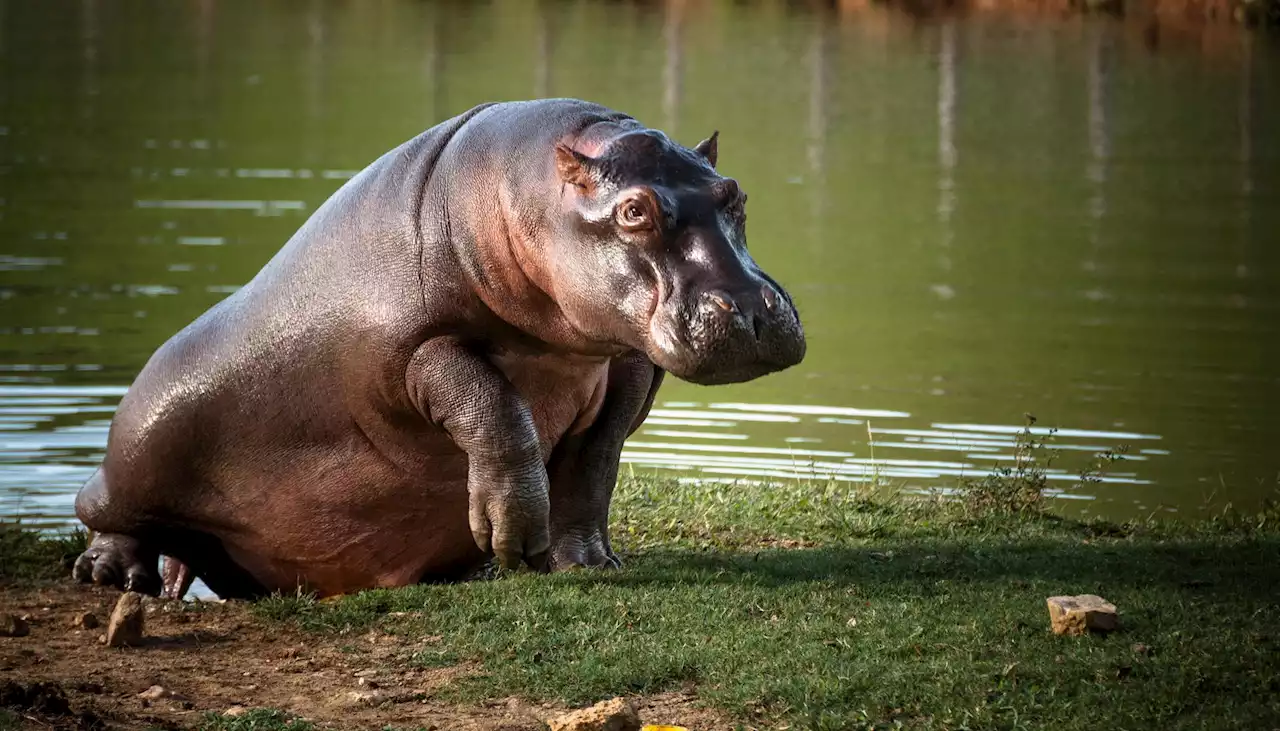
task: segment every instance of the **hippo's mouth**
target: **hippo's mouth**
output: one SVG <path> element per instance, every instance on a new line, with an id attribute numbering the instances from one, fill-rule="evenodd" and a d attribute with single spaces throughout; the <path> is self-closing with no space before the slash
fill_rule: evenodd
<path id="1" fill-rule="evenodd" d="M 658 306 L 649 321 L 646 353 L 654 363 L 681 380 L 701 385 L 718 385 L 745 382 L 788 368 L 801 362 L 807 348 L 799 318 L 787 297 L 785 305 L 765 318 L 724 318 L 700 308 Z"/>

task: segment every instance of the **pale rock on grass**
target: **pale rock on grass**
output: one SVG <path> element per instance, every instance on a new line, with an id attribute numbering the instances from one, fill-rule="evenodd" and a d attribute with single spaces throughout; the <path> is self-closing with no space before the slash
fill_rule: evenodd
<path id="1" fill-rule="evenodd" d="M 641 725 L 637 712 L 628 700 L 619 697 L 604 701 L 588 708 L 582 709 L 547 721 L 551 731 L 640 731 Z"/>
<path id="2" fill-rule="evenodd" d="M 1061 635 L 1084 635 L 1091 631 L 1105 633 L 1118 629 L 1118 619 L 1116 607 L 1099 596 L 1093 595 L 1048 597 L 1047 602 L 1053 633 Z"/>

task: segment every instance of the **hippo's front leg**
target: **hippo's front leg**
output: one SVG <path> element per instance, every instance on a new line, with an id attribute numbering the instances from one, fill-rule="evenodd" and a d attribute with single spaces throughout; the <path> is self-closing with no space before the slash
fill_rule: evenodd
<path id="1" fill-rule="evenodd" d="M 623 443 L 647 416 L 664 373 L 640 352 L 633 352 L 614 361 L 609 370 L 605 399 L 598 416 L 589 428 L 577 435 L 565 436 L 553 451 L 548 468 L 551 481 L 551 568 L 557 570 L 578 566 L 619 567 L 621 563 L 611 549 L 608 531 L 608 518 L 612 493 L 615 486 Z"/>
<path id="2" fill-rule="evenodd" d="M 504 567 L 518 567 L 522 558 L 535 568 L 544 569 L 549 542 L 548 525 L 549 497 L 547 472 L 542 460 L 539 437 L 528 404 L 507 379 L 488 360 L 453 339 L 436 338 L 421 346 L 413 357 L 406 381 L 409 394 L 424 417 L 443 428 L 468 456 L 469 521 L 473 537 L 482 551 L 495 554 Z"/>

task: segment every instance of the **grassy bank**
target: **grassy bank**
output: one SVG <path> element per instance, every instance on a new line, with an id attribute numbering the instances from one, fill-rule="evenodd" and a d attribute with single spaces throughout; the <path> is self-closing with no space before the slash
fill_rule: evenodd
<path id="1" fill-rule="evenodd" d="M 74 561 L 87 545 L 86 536 L 83 531 L 78 531 L 51 535 L 28 529 L 19 521 L 6 521 L 0 517 L 0 586 L 6 583 L 58 579 L 67 576 Z"/>
<path id="2" fill-rule="evenodd" d="M 408 662 L 419 667 L 471 667 L 434 697 L 464 704 L 511 696 L 582 704 L 611 696 L 689 689 L 748 728 L 1094 729 L 1101 728 L 1272 728 L 1280 725 L 1280 633 L 1274 628 L 1280 600 L 1280 512 L 1245 517 L 1232 514 L 1194 524 L 1077 522 L 1052 517 L 1032 494 L 1038 474 L 1033 466 L 970 485 L 965 498 L 948 502 L 859 493 L 839 485 L 698 485 L 631 477 L 621 480 L 615 502 L 614 534 L 626 566 L 615 572 L 586 571 L 548 576 L 514 573 L 484 581 L 372 591 L 319 603 L 307 597 L 275 597 L 253 608 L 262 623 L 287 622 L 326 636 L 352 636 L 375 626 L 424 645 Z M 1097 593 L 1119 606 L 1122 630 L 1109 636 L 1058 637 L 1048 631 L 1046 596 Z M 0 533 L 5 568 L 61 562 L 66 547 Z M 235 728 L 223 719 L 208 728 Z"/>
<path id="3" fill-rule="evenodd" d="M 374 625 L 410 636 L 440 638 L 414 659 L 421 665 L 472 663 L 481 668 L 445 692 L 462 702 L 515 694 L 574 702 L 693 686 L 702 698 L 752 726 L 807 728 L 1269 728 L 1280 722 L 1280 637 L 1274 630 L 1280 575 L 1280 536 L 1273 517 L 1231 518 L 1195 525 L 1120 526 L 1063 521 L 1035 511 L 976 514 L 961 505 L 861 498 L 836 489 L 815 492 L 795 486 L 733 487 L 626 479 L 619 488 L 617 532 L 627 564 L 625 570 L 550 576 L 511 575 L 492 581 L 369 592 L 325 603 L 290 596 L 259 603 L 260 617 L 295 622 L 318 632 L 350 632 Z M 1119 605 L 1124 629 L 1108 637 L 1060 638 L 1048 632 L 1046 596 L 1095 592 Z"/>

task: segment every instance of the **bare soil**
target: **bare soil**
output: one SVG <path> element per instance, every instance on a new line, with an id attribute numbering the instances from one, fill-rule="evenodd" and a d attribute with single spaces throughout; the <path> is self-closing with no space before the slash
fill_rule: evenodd
<path id="1" fill-rule="evenodd" d="M 472 664 L 430 669 L 414 668 L 408 658 L 439 639 L 411 640 L 377 631 L 348 635 L 316 635 L 254 617 L 246 603 L 147 601 L 146 641 L 140 647 L 108 648 L 102 640 L 118 591 L 61 582 L 37 588 L 0 588 L 0 614 L 26 615 L 31 631 L 26 637 L 0 637 L 0 703 L 19 713 L 22 729 L 187 729 L 199 727 L 209 712 L 222 713 L 233 707 L 279 709 L 302 717 L 325 729 L 453 729 L 487 731 L 545 728 L 544 721 L 572 709 L 560 704 L 530 702 L 517 698 L 494 699 L 475 706 L 457 706 L 433 700 L 434 694 L 464 674 L 482 671 Z M 674 724 L 697 730 L 730 729 L 734 726 L 723 717 L 698 705 L 694 688 L 687 691 L 631 698 L 646 723 Z M 91 631 L 73 626 L 76 616 L 91 611 L 102 624 Z M 158 684 L 174 696 L 149 700 L 139 695 Z"/>

